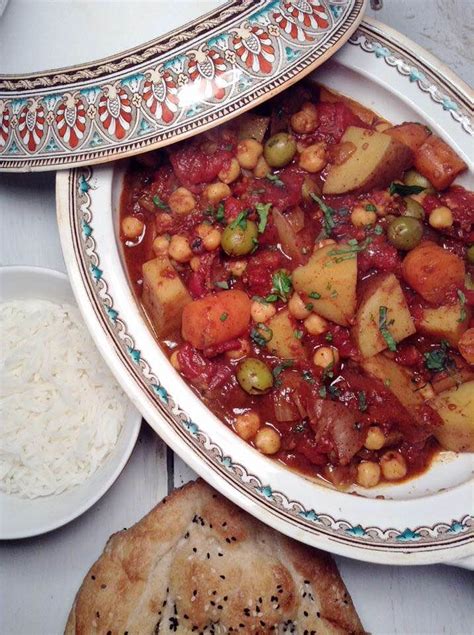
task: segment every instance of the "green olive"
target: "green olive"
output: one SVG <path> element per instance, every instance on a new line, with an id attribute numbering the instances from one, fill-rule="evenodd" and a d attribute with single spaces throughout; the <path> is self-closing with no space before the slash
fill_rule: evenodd
<path id="1" fill-rule="evenodd" d="M 468 263 L 474 265 L 474 244 L 473 244 L 469 246 L 466 253 L 467 259 Z"/>
<path id="2" fill-rule="evenodd" d="M 435 190 L 430 181 L 415 170 L 410 170 L 405 173 L 403 181 L 405 185 L 412 186 L 418 186 L 424 188 L 425 193 L 434 193 Z"/>
<path id="3" fill-rule="evenodd" d="M 247 358 L 239 363 L 236 375 L 239 383 L 243 390 L 249 394 L 263 394 L 271 389 L 273 385 L 273 376 L 269 367 L 262 361 L 256 358 Z"/>
<path id="4" fill-rule="evenodd" d="M 286 166 L 293 158 L 296 152 L 296 140 L 287 133 L 283 132 L 280 132 L 269 138 L 265 144 L 264 149 L 264 156 L 270 167 L 279 168 Z"/>
<path id="5" fill-rule="evenodd" d="M 253 221 L 245 220 L 237 225 L 230 223 L 225 229 L 221 238 L 221 245 L 224 251 L 230 256 L 242 256 L 250 253 L 255 247 L 257 243 L 258 231 L 257 225 Z"/>
<path id="6" fill-rule="evenodd" d="M 398 249 L 407 251 L 412 249 L 420 243 L 423 235 L 423 227 L 421 223 L 418 219 L 408 216 L 401 216 L 392 221 L 388 227 L 387 234 L 389 241 Z"/>
<path id="7" fill-rule="evenodd" d="M 405 198 L 406 209 L 402 213 L 402 215 L 414 218 L 423 221 L 425 217 L 425 213 L 422 205 L 412 198 L 410 197 Z"/>

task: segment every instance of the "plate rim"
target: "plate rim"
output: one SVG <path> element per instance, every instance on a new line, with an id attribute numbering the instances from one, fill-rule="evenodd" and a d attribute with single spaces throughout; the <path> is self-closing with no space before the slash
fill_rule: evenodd
<path id="1" fill-rule="evenodd" d="M 185 139 L 195 134 L 197 128 L 204 131 L 245 112 L 288 87 L 309 73 L 331 56 L 347 41 L 361 22 L 368 0 L 320 0 L 328 11 L 330 6 L 342 7 L 341 18 L 331 17 L 331 29 L 324 29 L 316 47 L 299 35 L 290 35 L 265 16 L 265 34 L 272 38 L 275 63 L 279 64 L 278 74 L 247 70 L 245 63 L 235 61 L 238 56 L 229 47 L 228 52 L 234 55 L 234 62 L 227 60 L 228 92 L 219 104 L 216 100 L 200 99 L 199 107 L 205 106 L 202 114 L 190 114 L 195 107 L 180 106 L 169 123 L 159 125 L 144 103 L 153 98 L 155 79 L 147 79 L 153 85 L 147 89 L 144 74 L 168 67 L 162 53 L 123 71 L 110 71 L 98 80 L 99 86 L 87 87 L 88 97 L 83 97 L 80 88 L 91 84 L 88 79 L 49 88 L 41 85 L 21 92 L 21 85 L 39 83 L 49 71 L 42 72 L 40 77 L 0 75 L 0 171 L 9 172 L 41 171 L 105 163 L 118 158 L 124 158 L 162 147 L 179 139 Z M 233 0 L 230 9 L 240 9 L 242 17 L 239 25 L 262 26 L 253 18 L 277 10 L 283 16 L 281 5 L 274 7 L 276 0 L 258 0 L 258 7 L 253 0 Z M 201 49 L 216 37 L 230 37 L 235 30 L 235 15 L 227 20 L 193 37 L 186 44 Z M 190 62 L 185 61 L 181 73 L 173 72 L 174 91 L 181 80 L 202 90 L 201 77 L 191 79 Z M 74 93 L 75 122 L 66 141 L 60 132 L 57 120 L 61 118 L 62 130 L 68 134 L 64 106 Z M 149 50 L 163 40 L 179 36 L 191 25 L 195 28 L 206 23 L 206 15 L 152 41 Z M 125 122 L 118 117 L 109 124 L 106 109 L 123 107 Z M 30 135 L 25 130 L 27 112 L 31 105 L 35 125 Z M 86 76 L 100 61 L 78 66 L 78 73 Z M 105 65 L 128 59 L 119 53 L 105 59 Z M 20 85 L 20 96 L 15 99 L 15 90 L 7 88 L 12 81 Z M 192 59 L 194 48 L 180 53 L 179 57 Z M 240 82 L 256 79 L 252 88 L 240 87 Z M 142 133 L 139 127 L 139 117 L 151 130 Z M 133 60 L 136 50 L 148 51 L 146 44 L 131 49 Z M 67 67 L 58 71 L 72 72 L 76 67 Z M 2 108 L 9 115 L 2 120 Z M 164 86 L 163 82 L 156 79 L 156 86 Z M 118 137 L 119 120 L 123 129 Z M 134 78 L 143 75 L 135 86 Z M 162 80 L 168 71 L 161 70 Z M 216 10 L 210 13 L 213 17 L 220 11 Z M 2 141 L 2 125 L 6 125 Z M 57 153 L 55 147 L 63 149 Z M 31 143 L 31 150 L 25 147 Z"/>
<path id="2" fill-rule="evenodd" d="M 122 454 L 117 465 L 111 474 L 96 491 L 81 504 L 66 513 L 60 514 L 56 520 L 44 522 L 39 528 L 31 530 L 10 531 L 9 533 L 3 533 L 0 525 L 0 540 L 6 541 L 33 538 L 56 530 L 66 525 L 80 517 L 95 505 L 110 489 L 124 470 L 135 448 L 142 423 L 142 417 L 139 409 L 130 403 L 129 416 L 134 419 L 133 424 L 125 450 Z M 51 268 L 33 265 L 1 265 L 0 270 L 0 282 L 4 275 L 29 274 L 39 275 L 60 280 L 65 283 L 72 290 L 71 282 L 67 274 L 61 271 Z M 46 497 L 40 497 L 32 500 L 53 499 L 54 495 Z M 75 305 L 79 309 L 75 295 L 72 291 Z M 65 495 L 74 489 L 64 491 Z M 88 479 L 77 487 L 81 487 Z M 96 471 L 89 478 L 93 477 Z M 95 343 L 95 339 L 91 337 Z"/>
<path id="3" fill-rule="evenodd" d="M 436 562 L 442 562 L 460 558 L 471 551 L 470 543 L 466 544 L 461 556 L 459 548 L 454 548 L 454 556 L 452 553 L 453 549 L 445 546 L 444 550 L 452 552 L 448 554 L 441 554 L 441 548 L 432 552 L 436 554 L 433 558 L 428 551 L 416 553 L 416 545 L 405 543 L 407 553 L 403 555 L 402 548 L 397 554 L 385 552 L 382 556 L 374 555 L 363 547 L 351 546 L 343 548 L 334 546 L 328 547 L 327 543 L 319 545 L 322 549 L 326 548 L 338 554 L 373 562 L 396 564 L 424 564 Z M 241 500 L 249 495 L 245 492 L 235 493 L 236 486 L 223 490 L 221 475 L 214 469 L 203 466 L 196 453 L 186 454 L 186 449 L 177 449 L 176 444 L 169 440 L 169 435 L 160 429 L 159 432 L 180 456 L 186 455 L 185 461 L 191 464 L 194 469 L 201 474 L 206 473 L 205 478 L 240 506 L 254 514 L 256 510 L 254 501 Z M 61 231 L 61 240 L 65 250 L 66 262 L 70 270 L 72 282 L 75 282 L 74 270 L 77 265 L 74 259 L 74 254 L 67 243 L 66 233 L 70 230 L 67 226 L 67 211 L 64 207 L 64 201 L 61 196 L 61 190 L 68 186 L 68 181 L 71 175 L 79 171 L 71 170 L 69 174 L 58 175 L 57 185 L 58 218 Z M 262 518 L 262 509 L 265 516 L 264 522 L 272 524 L 272 513 L 263 508 L 262 501 L 259 501 L 258 510 L 258 517 Z M 277 521 L 277 528 L 284 533 L 288 533 L 287 521 Z M 87 300 L 85 291 L 81 287 L 77 280 L 78 292 L 81 297 Z M 295 537 L 306 542 L 302 529 Z M 140 409 L 146 409 L 148 415 L 151 410 L 140 401 Z M 107 348 L 104 342 L 105 355 L 107 355 Z M 91 308 L 84 305 L 84 311 Z M 130 385 L 126 391 L 130 395 Z M 91 318 L 91 323 L 96 321 Z M 401 551 L 402 556 L 398 558 Z"/>

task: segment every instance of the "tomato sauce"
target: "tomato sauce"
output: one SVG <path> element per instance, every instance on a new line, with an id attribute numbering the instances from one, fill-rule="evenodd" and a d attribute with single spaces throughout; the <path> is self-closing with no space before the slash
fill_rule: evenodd
<path id="1" fill-rule="evenodd" d="M 444 421 L 434 405 L 437 392 L 474 379 L 474 367 L 456 344 L 472 323 L 474 291 L 469 282 L 474 260 L 468 249 L 474 241 L 474 194 L 455 184 L 440 192 L 403 185 L 404 170 L 394 171 L 391 181 L 361 191 L 326 196 L 321 194 L 348 127 L 376 131 L 381 121 L 374 113 L 370 126 L 345 101 L 319 102 L 314 88 L 298 88 L 301 98 L 267 104 L 256 114 L 255 138 L 239 138 L 239 120 L 209 133 L 130 163 L 121 200 L 123 255 L 137 300 L 142 301 L 163 347 L 176 369 L 219 419 L 262 452 L 300 472 L 328 480 L 338 488 L 357 483 L 364 487 L 411 478 L 425 470 L 441 447 L 435 437 Z M 246 327 L 218 343 L 199 347 L 182 338 L 180 321 L 165 323 L 146 305 L 145 286 L 169 310 L 161 290 L 168 282 L 163 279 L 147 279 L 144 265 L 156 259 L 168 262 L 178 276 L 179 288 L 172 287 L 172 304 L 183 300 L 183 321 L 189 305 L 203 298 L 218 299 L 229 290 L 243 291 L 248 298 L 239 315 L 222 313 L 213 328 L 217 330 L 242 320 L 242 312 L 250 311 Z M 467 276 L 438 292 L 441 302 L 428 299 L 424 287 L 410 278 L 405 257 L 427 242 L 452 254 Z M 406 305 L 407 334 L 394 333 L 394 318 L 386 318 L 388 307 L 376 305 L 377 313 L 366 326 L 367 333 L 375 329 L 382 344 L 368 356 L 363 352 L 361 336 L 357 334 L 364 304 L 387 281 L 394 285 Z M 328 289 L 317 288 L 296 292 L 297 276 L 324 250 L 328 257 L 314 275 L 346 261 L 356 261 L 355 281 L 328 282 Z M 427 312 L 442 306 L 458 311 L 452 332 L 426 328 Z M 404 246 L 394 229 L 406 216 L 409 203 L 422 219 L 407 223 L 419 232 L 416 245 Z M 356 299 L 351 314 L 341 318 L 330 306 L 331 297 L 338 308 L 349 285 L 354 284 Z M 246 360 L 260 369 L 271 387 L 248 389 L 248 382 L 262 380 L 258 373 L 241 378 Z M 267 155 L 268 139 L 283 134 L 288 157 Z M 311 130 L 302 132 L 292 117 L 306 107 Z M 441 208 L 448 208 L 448 223 L 439 228 L 429 218 Z M 308 148 L 322 164 L 315 170 L 301 158 Z M 191 204 L 188 210 L 172 199 L 178 187 Z M 325 291 L 332 291 L 320 315 L 315 305 Z M 196 341 L 210 318 L 198 314 Z M 275 322 L 277 317 L 285 323 L 284 336 Z M 370 465 L 372 482 L 361 467 Z"/>

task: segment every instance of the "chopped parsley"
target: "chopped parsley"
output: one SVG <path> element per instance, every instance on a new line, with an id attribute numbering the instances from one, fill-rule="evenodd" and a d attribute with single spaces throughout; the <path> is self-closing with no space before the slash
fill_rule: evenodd
<path id="1" fill-rule="evenodd" d="M 368 204 L 365 206 L 365 210 L 367 211 L 371 211 L 376 212 L 377 210 L 376 206 L 372 204 Z"/>
<path id="2" fill-rule="evenodd" d="M 280 180 L 278 175 L 270 173 L 268 174 L 264 177 L 278 187 L 284 187 L 284 182 Z"/>
<path id="3" fill-rule="evenodd" d="M 332 400 L 333 399 L 337 399 L 341 394 L 341 392 L 339 388 L 335 385 L 330 385 L 328 388 L 329 394 Z"/>
<path id="4" fill-rule="evenodd" d="M 293 366 L 294 362 L 292 359 L 287 359 L 289 360 L 284 360 L 273 369 L 272 372 L 274 378 L 277 378 L 284 370 Z"/>
<path id="5" fill-rule="evenodd" d="M 224 213 L 225 211 L 224 205 L 221 202 L 214 213 L 215 219 L 220 223 L 224 221 L 225 215 Z"/>
<path id="6" fill-rule="evenodd" d="M 250 337 L 254 343 L 261 347 L 266 346 L 268 342 L 272 339 L 273 335 L 273 331 L 269 327 L 262 323 L 258 323 L 250 332 Z"/>
<path id="7" fill-rule="evenodd" d="M 382 235 L 384 232 L 384 230 L 382 226 L 377 224 L 374 228 L 374 230 L 373 230 L 376 235 Z"/>
<path id="8" fill-rule="evenodd" d="M 153 204 L 160 209 L 165 210 L 169 210 L 169 205 L 164 202 L 158 195 L 154 195 L 152 198 Z"/>
<path id="9" fill-rule="evenodd" d="M 446 370 L 454 365 L 454 363 L 449 354 L 449 344 L 446 340 L 442 340 L 440 346 L 429 351 L 424 353 L 424 363 L 426 368 L 431 371 L 438 372 Z"/>
<path id="10" fill-rule="evenodd" d="M 467 312 L 465 307 L 467 302 L 466 297 L 462 290 L 458 289 L 457 292 L 458 297 L 461 305 L 461 309 L 459 318 L 457 321 L 460 323 L 464 322 L 467 318 Z"/>
<path id="11" fill-rule="evenodd" d="M 255 207 L 259 217 L 258 228 L 259 233 L 264 233 L 268 220 L 268 216 L 270 209 L 272 205 L 271 203 L 265 204 L 261 203 L 257 203 Z"/>
<path id="12" fill-rule="evenodd" d="M 220 317 L 220 321 L 223 322 L 227 320 L 228 316 L 229 315 L 225 312 L 223 313 L 222 313 Z"/>
<path id="13" fill-rule="evenodd" d="M 319 390 L 319 394 L 321 398 L 326 398 L 327 394 L 327 390 L 325 386 L 321 386 Z"/>
<path id="14" fill-rule="evenodd" d="M 313 200 L 318 204 L 320 208 L 323 213 L 324 219 L 323 223 L 325 234 L 328 236 L 330 236 L 335 226 L 335 222 L 334 218 L 335 210 L 326 204 L 322 199 L 312 192 L 310 195 Z"/>
<path id="15" fill-rule="evenodd" d="M 358 406 L 360 411 L 362 412 L 366 412 L 367 411 L 367 407 L 366 394 L 364 390 L 358 392 Z"/>
<path id="16" fill-rule="evenodd" d="M 214 282 L 214 286 L 221 289 L 227 290 L 229 289 L 229 285 L 228 281 L 224 281 L 218 281 Z"/>
<path id="17" fill-rule="evenodd" d="M 315 380 L 314 379 L 310 371 L 306 370 L 302 372 L 302 378 L 309 383 L 314 383 Z"/>
<path id="18" fill-rule="evenodd" d="M 404 197 L 423 192 L 425 189 L 424 187 L 415 185 L 407 185 L 400 183 L 392 182 L 389 188 L 390 195 L 397 194 Z"/>
<path id="19" fill-rule="evenodd" d="M 305 309 L 308 311 L 312 311 L 314 308 L 314 304 L 312 303 L 308 303 L 305 305 Z"/>
<path id="20" fill-rule="evenodd" d="M 301 330 L 294 330 L 293 334 L 296 339 L 301 340 L 303 336 L 303 331 Z"/>
<path id="21" fill-rule="evenodd" d="M 333 262 L 338 264 L 344 261 L 354 259 L 357 253 L 364 251 L 373 240 L 368 236 L 360 245 L 356 239 L 350 239 L 344 247 L 340 248 L 336 248 L 329 251 L 327 255 L 333 258 Z M 330 261 L 323 266 L 331 266 L 332 262 Z"/>
<path id="22" fill-rule="evenodd" d="M 320 299 L 322 295 L 316 292 L 311 292 L 309 295 L 310 298 L 313 299 Z"/>
<path id="23" fill-rule="evenodd" d="M 229 225 L 231 229 L 234 229 L 239 228 L 243 230 L 245 230 L 247 226 L 247 219 L 248 213 L 247 211 L 243 211 L 238 214 L 238 215 Z"/>
<path id="24" fill-rule="evenodd" d="M 273 274 L 272 278 L 273 290 L 280 299 L 285 302 L 288 301 L 290 295 L 292 290 L 292 282 L 290 276 L 283 270 L 279 270 Z"/>
<path id="25" fill-rule="evenodd" d="M 333 334 L 330 332 L 328 332 L 325 336 L 325 340 L 328 342 L 332 342 L 333 340 Z"/>
<path id="26" fill-rule="evenodd" d="M 387 315 L 388 309 L 384 306 L 379 306 L 379 321 L 378 326 L 379 330 L 387 345 L 390 351 L 394 352 L 398 349 L 395 341 L 389 330 L 389 326 L 393 324 L 394 320 L 387 322 Z"/>

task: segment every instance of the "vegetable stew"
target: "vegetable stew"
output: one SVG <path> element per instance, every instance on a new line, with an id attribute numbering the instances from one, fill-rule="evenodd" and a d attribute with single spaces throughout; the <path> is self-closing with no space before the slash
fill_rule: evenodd
<path id="1" fill-rule="evenodd" d="M 397 482 L 423 471 L 437 450 L 474 451 L 474 229 L 474 194 L 453 182 L 467 168 L 462 159 L 425 125 L 412 122 L 394 125 L 346 96 L 310 84 L 300 85 L 249 114 L 179 144 L 134 159 L 128 167 L 121 204 L 121 238 L 130 280 L 158 339 L 174 367 L 217 416 L 257 450 L 305 474 L 319 476 L 342 488 L 355 483 L 368 489 L 384 481 Z"/>

